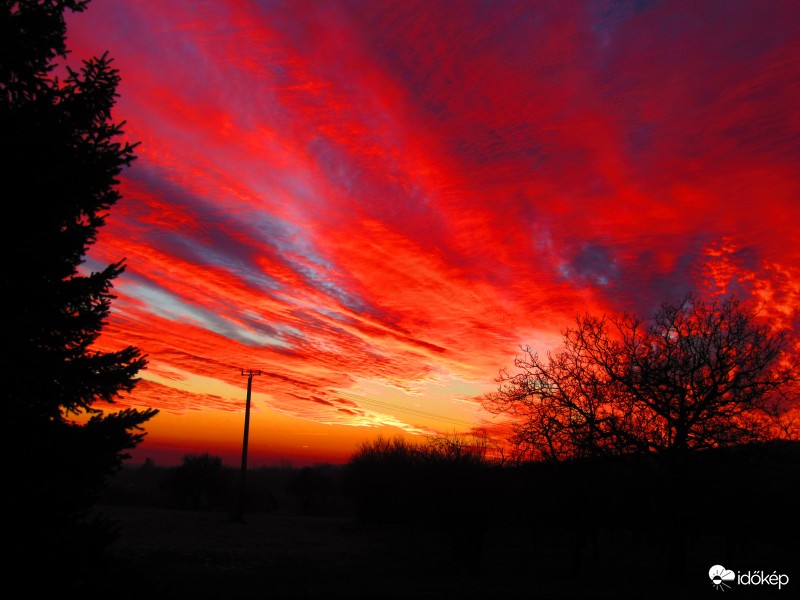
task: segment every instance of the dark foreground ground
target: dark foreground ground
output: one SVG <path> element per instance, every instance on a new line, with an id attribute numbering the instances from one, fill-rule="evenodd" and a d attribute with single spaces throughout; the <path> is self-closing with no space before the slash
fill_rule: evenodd
<path id="1" fill-rule="evenodd" d="M 600 551 L 597 556 L 586 546 L 579 574 L 564 557 L 570 556 L 572 540 L 549 539 L 525 544 L 513 531 L 490 535 L 480 569 L 467 569 L 439 535 L 406 527 L 362 528 L 351 518 L 302 516 L 277 512 L 248 514 L 245 523 L 232 523 L 224 513 L 127 506 L 105 506 L 101 512 L 120 522 L 121 534 L 102 569 L 94 572 L 102 598 L 236 599 L 309 598 L 554 598 L 646 599 L 719 598 L 707 575 L 714 549 L 705 548 L 702 541 L 693 543 L 684 578 L 675 577 L 662 563 L 648 564 L 647 556 L 633 559 L 618 546 L 625 541 L 600 538 Z M 764 589 L 730 589 L 725 598 L 793 597 L 791 587 L 780 592 Z M 760 562 L 782 558 L 761 554 Z"/>
<path id="2" fill-rule="evenodd" d="M 646 460 L 593 460 L 500 467 L 478 463 L 413 463 L 378 461 L 350 469 L 325 465 L 297 470 L 287 466 L 253 470 L 248 477 L 246 522 L 231 522 L 230 509 L 239 498 L 236 474 L 211 457 L 199 456 L 174 469 L 146 465 L 123 469 L 111 482 L 98 509 L 103 516 L 118 523 L 119 535 L 102 560 L 75 573 L 78 594 L 69 597 L 125 600 L 346 598 L 351 599 L 556 599 L 643 600 L 800 598 L 800 444 L 780 443 L 692 455 L 691 462 L 676 464 Z M 755 572 L 790 578 L 787 586 L 730 584 L 724 591 L 713 587 L 708 571 L 717 564 L 738 574 Z M 34 587 L 48 583 L 41 572 L 31 581 Z"/>

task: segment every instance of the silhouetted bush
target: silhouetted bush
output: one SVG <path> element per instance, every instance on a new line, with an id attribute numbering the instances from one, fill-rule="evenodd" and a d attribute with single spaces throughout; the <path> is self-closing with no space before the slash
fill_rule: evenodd
<path id="1" fill-rule="evenodd" d="M 430 521 L 441 533 L 461 563 L 472 573 L 481 569 L 487 538 L 495 522 L 497 514 L 496 509 L 504 488 L 504 475 L 501 465 L 490 460 L 487 456 L 486 438 L 475 435 L 443 435 L 430 438 L 418 447 L 421 475 L 419 479 L 425 493 L 426 506 L 420 508 Z"/>
<path id="2" fill-rule="evenodd" d="M 185 455 L 182 464 L 171 471 L 168 481 L 168 485 L 172 493 L 173 501 L 177 507 L 192 510 L 225 508 L 228 502 L 231 471 L 224 467 L 220 457 L 206 453 L 197 455 Z"/>
<path id="3" fill-rule="evenodd" d="M 333 480 L 325 466 L 312 467 L 307 466 L 294 473 L 287 483 L 286 488 L 287 493 L 294 497 L 302 514 L 310 514 L 325 505 L 333 490 L 334 484 Z"/>
<path id="4" fill-rule="evenodd" d="M 395 523 L 408 521 L 416 516 L 419 502 L 417 496 L 420 487 L 418 466 L 420 455 L 417 446 L 401 438 L 387 439 L 380 437 L 375 440 L 362 443 L 356 450 L 346 465 L 343 477 L 343 488 L 348 498 L 353 502 L 357 518 L 363 523 Z"/>
<path id="5" fill-rule="evenodd" d="M 346 464 L 344 482 L 346 492 L 354 504 L 358 520 L 368 524 L 403 524 L 411 536 L 415 528 L 425 528 L 438 532 L 464 566 L 473 571 L 480 568 L 487 536 L 490 530 L 503 481 L 502 468 L 487 459 L 485 440 L 471 436 L 440 436 L 426 439 L 418 444 L 398 438 L 387 440 L 382 438 L 362 444 Z"/>

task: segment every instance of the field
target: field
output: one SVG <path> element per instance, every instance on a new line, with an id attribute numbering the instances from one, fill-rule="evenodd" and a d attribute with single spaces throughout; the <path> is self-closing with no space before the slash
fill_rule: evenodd
<path id="1" fill-rule="evenodd" d="M 789 588 L 733 586 L 726 598 L 791 597 L 800 581 L 800 522 L 796 508 L 800 446 L 794 445 L 699 456 L 679 492 L 650 466 L 633 464 L 630 471 L 619 462 L 560 464 L 555 470 L 534 465 L 523 469 L 453 468 L 415 473 L 390 464 L 360 474 L 355 492 L 368 502 L 356 505 L 344 490 L 341 468 L 322 465 L 313 469 L 271 468 L 252 471 L 248 480 L 248 509 L 243 523 L 231 520 L 229 507 L 236 505 L 236 477 L 215 461 L 198 460 L 195 470 L 150 467 L 124 470 L 114 479 L 98 509 L 103 516 L 118 523 L 119 535 L 101 562 L 86 570 L 85 595 L 119 599 L 418 598 L 488 598 L 662 600 L 720 598 L 709 577 L 709 568 L 720 564 L 737 572 L 756 570 L 789 574 Z"/>
<path id="2" fill-rule="evenodd" d="M 353 519 L 342 517 L 316 517 L 275 513 L 248 514 L 244 523 L 231 522 L 224 513 L 140 507 L 105 506 L 102 513 L 121 522 L 121 534 L 110 553 L 103 578 L 110 598 L 248 598 L 601 598 L 662 599 L 712 597 L 705 563 L 698 559 L 683 582 L 674 581 L 657 565 L 644 570 L 632 564 L 606 539 L 597 558 L 588 549 L 580 575 L 560 558 L 570 555 L 571 540 L 549 540 L 526 549 L 510 532 L 489 537 L 481 570 L 466 570 L 445 541 L 430 532 L 387 526 L 376 529 L 359 527 Z"/>
<path id="3" fill-rule="evenodd" d="M 261 513 L 248 515 L 244 523 L 232 523 L 224 513 L 184 511 L 138 507 L 105 507 L 103 513 L 121 522 L 123 532 L 110 555 L 113 580 L 136 582 L 128 597 L 167 598 L 294 598 L 347 597 L 351 598 L 506 597 L 521 583 L 502 574 L 467 573 L 448 553 L 444 543 L 424 533 L 383 528 L 379 531 L 362 529 L 350 518 Z"/>

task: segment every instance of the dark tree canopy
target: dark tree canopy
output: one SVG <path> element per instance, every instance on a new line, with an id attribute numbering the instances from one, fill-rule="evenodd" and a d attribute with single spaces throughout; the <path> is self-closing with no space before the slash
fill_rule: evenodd
<path id="1" fill-rule="evenodd" d="M 96 240 L 110 208 L 120 199 L 117 176 L 134 158 L 134 146 L 123 139 L 122 124 L 111 120 L 119 76 L 107 55 L 85 61 L 77 71 L 64 66 L 67 55 L 65 10 L 82 11 L 88 2 L 71 0 L 0 0 L 0 128 L 4 159 L 0 164 L 6 211 L 4 222 L 5 265 L 2 274 L 8 311 L 1 327 L 6 350 L 4 386 L 6 419 L 16 471 L 14 509 L 31 519 L 31 526 L 47 533 L 49 552 L 80 538 L 75 529 L 109 474 L 119 467 L 127 451 L 143 440 L 142 426 L 156 411 L 127 409 L 107 414 L 93 406 L 98 401 L 112 402 L 120 393 L 132 390 L 146 361 L 138 349 L 131 346 L 109 353 L 92 349 L 105 324 L 110 310 L 112 282 L 124 269 L 121 261 L 94 273 L 82 268 L 86 252 Z M 54 74 L 64 68 L 61 79 Z"/>
<path id="2" fill-rule="evenodd" d="M 588 315 L 578 318 L 576 326 L 565 331 L 563 350 L 541 357 L 528 347 L 515 362 L 517 373 L 501 372 L 499 391 L 486 397 L 485 406 L 494 413 L 508 413 L 516 419 L 514 440 L 522 456 L 556 459 L 607 454 L 660 453 L 720 447 L 768 439 L 776 435 L 776 423 L 797 379 L 798 369 L 787 331 L 775 331 L 734 297 L 707 301 L 690 295 L 677 305 L 664 304 L 649 323 L 627 314 L 600 317 Z"/>

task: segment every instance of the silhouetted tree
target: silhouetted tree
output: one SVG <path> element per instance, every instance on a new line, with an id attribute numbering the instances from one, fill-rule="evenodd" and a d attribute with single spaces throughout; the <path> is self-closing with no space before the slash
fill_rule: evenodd
<path id="1" fill-rule="evenodd" d="M 428 437 L 425 443 L 418 445 L 419 462 L 421 474 L 419 480 L 426 503 L 425 510 L 448 542 L 452 550 L 463 566 L 470 572 L 478 572 L 482 567 L 487 537 L 497 517 L 497 510 L 504 482 L 501 469 L 501 462 L 490 459 L 493 449 L 485 432 L 476 431 L 469 434 L 444 434 Z"/>
<path id="2" fill-rule="evenodd" d="M 794 394 L 799 366 L 787 331 L 774 331 L 734 297 L 708 302 L 690 295 L 677 305 L 664 304 L 649 323 L 627 314 L 600 317 L 588 315 L 578 318 L 576 327 L 565 331 L 563 350 L 541 357 L 529 347 L 515 362 L 518 373 L 501 372 L 499 391 L 486 397 L 484 406 L 495 413 L 507 413 L 516 418 L 514 440 L 523 455 L 551 459 L 609 454 L 684 452 L 691 449 L 714 448 L 768 439 L 776 435 L 775 423 L 790 394 Z"/>
<path id="3" fill-rule="evenodd" d="M 344 473 L 345 490 L 355 507 L 358 520 L 375 525 L 400 524 L 403 534 L 395 538 L 412 562 L 416 559 L 419 535 L 429 528 L 441 535 L 463 567 L 474 573 L 481 568 L 487 536 L 494 517 L 502 479 L 499 462 L 492 461 L 488 456 L 492 450 L 485 435 L 475 433 L 466 435 L 452 434 L 427 437 L 419 442 L 409 442 L 399 437 L 387 439 L 381 437 L 361 444 L 346 465 Z"/>
<path id="4" fill-rule="evenodd" d="M 418 445 L 399 437 L 388 439 L 379 436 L 376 440 L 366 441 L 359 445 L 346 464 L 343 475 L 343 488 L 346 496 L 353 502 L 358 520 L 368 523 L 406 522 L 414 516 L 417 508 L 416 495 L 418 491 L 415 479 L 417 472 L 415 468 L 419 460 Z"/>
<path id="5" fill-rule="evenodd" d="M 787 331 L 776 331 L 734 297 L 705 301 L 690 295 L 677 305 L 664 304 L 649 323 L 629 314 L 598 317 L 588 315 L 578 318 L 576 327 L 565 332 L 563 349 L 543 359 L 528 347 L 516 363 L 519 373 L 501 372 L 499 392 L 486 397 L 485 406 L 491 411 L 510 413 L 516 418 L 514 441 L 521 455 L 541 459 L 587 458 L 608 455 L 650 455 L 660 458 L 661 510 L 657 516 L 668 528 L 670 541 L 667 558 L 672 572 L 679 576 L 684 569 L 688 535 L 697 511 L 713 510 L 713 498 L 705 497 L 710 506 L 686 505 L 686 499 L 692 492 L 696 470 L 693 452 L 767 440 L 778 435 L 778 419 L 795 389 L 798 372 L 796 350 Z"/>
<path id="6" fill-rule="evenodd" d="M 174 500 L 180 508 L 192 510 L 216 508 L 224 506 L 227 496 L 230 471 L 226 470 L 220 457 L 205 453 L 197 455 L 190 454 L 183 457 L 182 464 L 172 470 L 169 480 L 169 484 L 174 495 Z"/>
<path id="7" fill-rule="evenodd" d="M 295 473 L 286 484 L 286 492 L 296 498 L 300 509 L 303 514 L 309 514 L 320 507 L 334 486 L 331 478 L 326 472 L 330 467 L 322 464 L 315 467 L 306 466 Z"/>
<path id="8" fill-rule="evenodd" d="M 67 56 L 65 10 L 82 11 L 88 2 L 76 0 L 0 0 L 0 132 L 4 158 L 0 163 L 0 175 L 4 188 L 4 286 L 7 310 L 1 329 L 5 347 L 4 376 L 6 434 L 14 450 L 18 481 L 11 495 L 12 514 L 22 535 L 11 554 L 25 556 L 43 566 L 68 570 L 106 540 L 104 526 L 93 539 L 84 517 L 110 474 L 119 467 L 127 451 L 143 440 L 142 426 L 156 411 L 127 409 L 107 414 L 93 406 L 96 401 L 113 402 L 120 392 L 131 391 L 146 360 L 137 348 L 131 346 L 109 353 L 92 349 L 109 315 L 112 282 L 123 270 L 122 261 L 91 273 L 81 267 L 86 252 L 94 242 L 110 208 L 120 199 L 116 177 L 134 158 L 133 145 L 120 139 L 123 125 L 111 120 L 119 76 L 106 55 L 85 61 L 77 71 L 58 64 Z M 63 68 L 61 80 L 53 74 Z"/>

